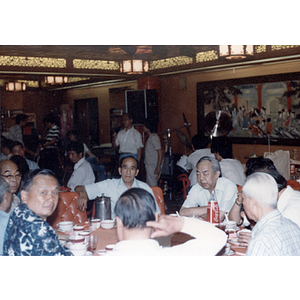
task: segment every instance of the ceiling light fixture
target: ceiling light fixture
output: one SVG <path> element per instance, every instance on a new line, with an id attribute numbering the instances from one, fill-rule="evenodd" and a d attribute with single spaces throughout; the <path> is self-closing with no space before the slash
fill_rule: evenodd
<path id="1" fill-rule="evenodd" d="M 26 89 L 26 83 L 22 82 L 9 82 L 7 83 L 6 84 L 6 91 L 13 92 L 18 92 L 25 91 Z"/>
<path id="2" fill-rule="evenodd" d="M 144 61 L 141 59 L 130 59 L 126 60 L 123 60 L 120 64 L 120 71 L 121 73 L 132 74 L 142 74 L 149 71 L 149 65 L 148 61 Z"/>
<path id="3" fill-rule="evenodd" d="M 219 45 L 219 58 L 234 59 L 244 59 L 248 57 L 250 57 L 254 55 L 254 46 L 252 45 Z"/>
<path id="4" fill-rule="evenodd" d="M 67 83 L 68 81 L 68 77 L 64 76 L 66 77 L 60 76 L 46 76 L 45 79 L 45 83 L 48 84 L 52 85 L 59 84 Z"/>

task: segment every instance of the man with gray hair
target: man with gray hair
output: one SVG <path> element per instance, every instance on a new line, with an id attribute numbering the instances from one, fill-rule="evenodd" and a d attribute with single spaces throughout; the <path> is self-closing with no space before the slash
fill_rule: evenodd
<path id="1" fill-rule="evenodd" d="M 12 201 L 12 193 L 11 193 L 9 184 L 1 177 L 0 178 L 0 256 L 4 255 L 3 254 L 3 245 L 4 237 L 9 217 L 10 216 L 6 211 L 10 209 Z"/>
<path id="2" fill-rule="evenodd" d="M 206 219 L 207 207 L 212 191 L 214 191 L 215 197 L 218 203 L 220 212 L 220 222 L 224 221 L 225 213 L 229 212 L 237 197 L 237 185 L 227 179 L 222 177 L 221 169 L 219 163 L 214 157 L 204 156 L 198 161 L 196 175 L 197 173 L 197 183 L 193 186 L 188 195 L 180 210 L 180 215 L 187 216 L 201 216 Z"/>
<path id="3" fill-rule="evenodd" d="M 252 231 L 252 238 L 248 246 L 246 255 L 253 256 L 268 256 L 272 255 L 283 256 L 292 255 L 290 256 L 300 255 L 300 229 L 297 224 L 288 219 L 284 218 L 277 208 L 278 188 L 276 181 L 271 175 L 261 172 L 257 172 L 248 177 L 242 190 L 243 206 L 248 217 L 256 222 L 256 224 Z"/>

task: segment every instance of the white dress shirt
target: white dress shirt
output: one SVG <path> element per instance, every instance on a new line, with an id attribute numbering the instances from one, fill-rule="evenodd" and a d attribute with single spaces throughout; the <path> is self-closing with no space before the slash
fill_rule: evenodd
<path id="1" fill-rule="evenodd" d="M 156 240 L 152 239 L 128 240 L 121 241 L 117 243 L 112 251 L 107 254 L 110 255 L 117 256 L 142 255 L 152 256 L 159 255 L 181 255 L 186 256 L 190 255 L 205 256 L 209 256 L 216 255 L 223 247 L 226 243 L 227 239 L 225 232 L 217 228 L 213 225 L 205 221 L 194 218 L 183 217 L 184 219 L 184 225 L 181 232 L 189 235 L 195 238 L 186 242 L 183 244 L 170 247 L 162 248 Z"/>
<path id="2" fill-rule="evenodd" d="M 97 197 L 101 197 L 102 193 L 106 196 L 111 198 L 111 215 L 113 219 L 115 216 L 114 208 L 117 201 L 123 192 L 124 192 L 128 189 L 125 184 L 122 178 L 119 179 L 107 179 L 93 184 L 85 185 L 85 188 L 89 199 L 92 200 Z M 135 178 L 133 183 L 132 188 L 141 188 L 147 191 L 155 198 L 152 189 L 144 182 L 140 181 Z M 160 214 L 160 210 L 155 200 L 157 213 Z"/>
<path id="3" fill-rule="evenodd" d="M 222 159 L 219 163 L 221 167 L 222 175 L 222 177 L 229 179 L 229 180 L 238 185 L 243 186 L 245 182 L 246 178 L 245 174 L 245 170 L 243 166 L 239 160 L 235 159 Z"/>
<path id="4" fill-rule="evenodd" d="M 133 128 L 133 127 L 127 130 L 124 129 L 119 132 L 115 141 L 116 146 L 120 146 L 119 153 L 128 153 L 137 154 L 139 148 L 143 147 L 142 139 L 141 136 L 140 132 Z"/>
<path id="5" fill-rule="evenodd" d="M 222 211 L 229 212 L 233 205 L 237 197 L 237 186 L 229 180 L 223 177 L 219 177 L 215 189 L 215 197 L 217 201 L 219 206 L 219 210 Z M 210 196 L 210 192 L 206 189 L 202 188 L 197 182 L 192 188 L 188 194 L 187 198 L 184 202 L 182 206 L 187 208 L 200 206 L 207 206 L 209 201 Z"/>
<path id="6" fill-rule="evenodd" d="M 85 158 L 81 158 L 74 166 L 74 170 L 68 182 L 67 187 L 71 188 L 73 192 L 75 188 L 77 185 L 82 185 L 91 184 L 95 182 L 95 176 L 91 166 L 90 163 L 85 160 Z"/>

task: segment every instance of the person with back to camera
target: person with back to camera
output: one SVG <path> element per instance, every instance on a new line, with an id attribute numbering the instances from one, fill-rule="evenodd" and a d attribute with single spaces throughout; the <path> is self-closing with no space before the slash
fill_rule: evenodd
<path id="1" fill-rule="evenodd" d="M 143 189 L 137 188 L 133 188 L 124 192 L 116 203 L 115 210 L 117 229 L 118 242 L 113 249 L 108 255 L 116 256 L 125 255 L 185 255 L 199 255 L 208 256 L 215 255 L 223 248 L 227 241 L 227 237 L 224 231 L 220 230 L 211 224 L 207 222 L 194 218 L 176 217 L 165 215 L 158 216 L 156 210 L 155 199 L 150 193 Z M 188 241 L 183 244 L 167 248 L 162 248 L 154 238 L 156 237 L 169 236 L 177 232 L 182 232 L 190 235 L 195 238 Z"/>

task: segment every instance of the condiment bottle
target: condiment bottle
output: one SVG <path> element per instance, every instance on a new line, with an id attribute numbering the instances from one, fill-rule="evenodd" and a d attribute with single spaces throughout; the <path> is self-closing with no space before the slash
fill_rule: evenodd
<path id="1" fill-rule="evenodd" d="M 213 190 L 210 195 L 210 196 L 207 209 L 207 221 L 211 223 L 219 223 L 219 208 L 217 200 L 215 196 L 215 192 Z"/>

